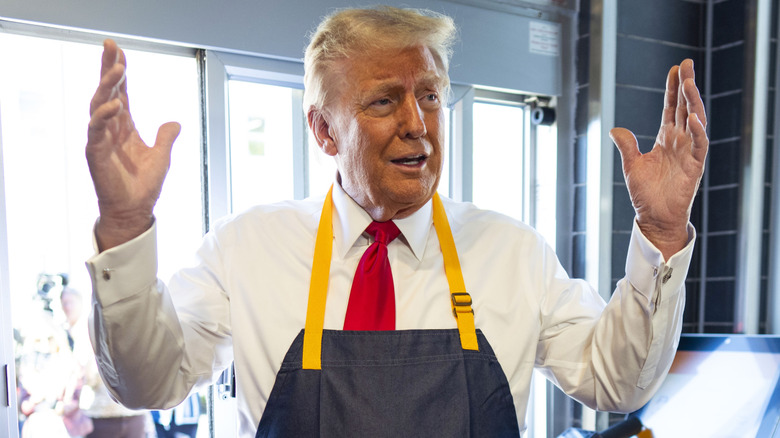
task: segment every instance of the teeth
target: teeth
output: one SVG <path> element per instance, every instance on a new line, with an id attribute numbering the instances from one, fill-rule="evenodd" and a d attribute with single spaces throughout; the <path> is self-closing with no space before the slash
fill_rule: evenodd
<path id="1" fill-rule="evenodd" d="M 419 156 L 417 157 L 405 158 L 396 160 L 392 160 L 395 162 L 400 164 L 411 165 L 416 165 L 418 164 L 426 158 L 423 156 Z"/>

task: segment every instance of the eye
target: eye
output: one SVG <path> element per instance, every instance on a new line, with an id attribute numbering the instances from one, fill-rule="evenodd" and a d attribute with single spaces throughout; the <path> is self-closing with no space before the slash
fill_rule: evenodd
<path id="1" fill-rule="evenodd" d="M 392 103 L 391 99 L 387 98 L 382 98 L 377 100 L 372 104 L 380 106 L 384 106 L 388 105 Z"/>

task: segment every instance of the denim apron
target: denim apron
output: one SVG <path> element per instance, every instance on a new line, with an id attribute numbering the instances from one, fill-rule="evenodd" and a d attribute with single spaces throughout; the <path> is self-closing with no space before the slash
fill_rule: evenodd
<path id="1" fill-rule="evenodd" d="M 255 437 L 318 437 L 329 438 L 352 437 L 483 437 L 487 438 L 516 437 L 520 435 L 514 403 L 507 380 L 488 342 L 480 330 L 475 329 L 470 296 L 466 293 L 451 231 L 438 194 L 433 198 L 433 219 L 442 250 L 447 278 L 450 286 L 453 315 L 458 323 L 458 329 L 426 330 L 370 331 L 323 330 L 325 302 L 332 249 L 332 199 L 329 191 L 324 204 L 317 236 L 305 328 L 294 340 L 283 361 Z"/>

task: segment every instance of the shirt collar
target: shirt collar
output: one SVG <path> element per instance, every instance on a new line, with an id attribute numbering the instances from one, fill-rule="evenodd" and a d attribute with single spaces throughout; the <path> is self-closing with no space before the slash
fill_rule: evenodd
<path id="1" fill-rule="evenodd" d="M 372 220 L 368 213 L 349 196 L 344 191 L 338 183 L 334 183 L 333 194 L 333 201 L 335 213 L 333 219 L 334 244 L 340 257 L 344 258 L 348 252 L 355 244 Z M 429 200 L 424 206 L 406 218 L 398 219 L 393 221 L 399 229 L 417 259 L 422 260 L 426 243 L 431 229 L 432 221 L 432 201 Z"/>

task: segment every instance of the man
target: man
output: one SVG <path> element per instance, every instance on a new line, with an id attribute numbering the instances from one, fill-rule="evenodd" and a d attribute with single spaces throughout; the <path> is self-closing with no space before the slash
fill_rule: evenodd
<path id="1" fill-rule="evenodd" d="M 92 102 L 87 155 L 101 210 L 94 230 L 99 253 L 88 262 L 95 291 L 93 341 L 104 378 L 116 397 L 130 407 L 165 408 L 178 404 L 195 387 L 209 383 L 234 360 L 241 436 L 518 436 L 523 429 L 531 374 L 534 366 L 572 396 L 596 409 L 630 411 L 646 403 L 669 368 L 680 330 L 684 296 L 683 286 L 695 234 L 688 220 L 707 150 L 704 110 L 689 59 L 669 71 L 661 128 L 653 152 L 642 155 L 631 132 L 617 128 L 611 133 L 624 159 L 624 172 L 637 214 L 624 277 L 607 305 L 582 281 L 569 279 L 551 250 L 532 229 L 507 217 L 435 196 L 442 165 L 443 107 L 448 89 L 448 61 L 454 30 L 451 19 L 430 12 L 383 8 L 340 11 L 326 18 L 314 34 L 305 55 L 305 104 L 309 125 L 322 151 L 336 159 L 338 173 L 331 196 L 254 208 L 215 224 L 198 253 L 198 263 L 181 271 L 166 285 L 156 279 L 153 207 L 160 192 L 179 127 L 174 122 L 161 126 L 154 147 L 147 147 L 135 132 L 127 102 L 124 55 L 111 40 L 105 43 L 101 81 Z M 377 307 L 360 286 L 375 270 L 386 279 L 368 290 L 390 292 Z M 385 255 L 393 272 L 387 275 Z"/>

